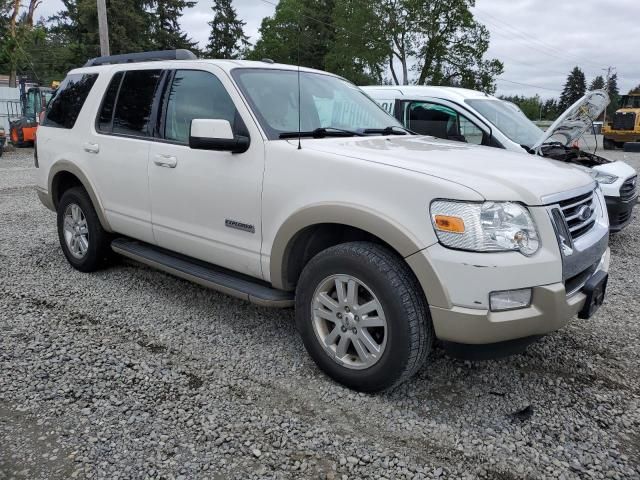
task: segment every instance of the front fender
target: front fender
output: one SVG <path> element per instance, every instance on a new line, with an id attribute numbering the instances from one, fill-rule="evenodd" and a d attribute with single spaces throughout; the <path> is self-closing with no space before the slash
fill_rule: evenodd
<path id="1" fill-rule="evenodd" d="M 408 265 L 417 277 L 429 299 L 439 304 L 448 304 L 448 296 L 439 283 L 435 271 L 428 261 L 421 257 L 419 261 L 413 255 L 429 246 L 415 236 L 392 218 L 358 205 L 351 205 L 327 203 L 321 203 L 304 208 L 293 213 L 280 227 L 275 237 L 271 251 L 270 260 L 270 280 L 274 287 L 283 289 L 287 287 L 285 267 L 291 247 L 298 233 L 311 226 L 321 224 L 335 224 L 357 228 L 377 237 L 389 245 L 400 255 L 407 260 Z"/>

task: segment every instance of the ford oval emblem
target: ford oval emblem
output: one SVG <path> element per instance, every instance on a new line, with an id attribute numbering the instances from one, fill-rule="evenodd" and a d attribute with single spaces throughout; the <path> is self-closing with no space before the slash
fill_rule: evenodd
<path id="1" fill-rule="evenodd" d="M 589 206 L 585 205 L 580 208 L 580 209 L 578 213 L 578 218 L 583 222 L 588 221 L 591 216 L 591 209 Z"/>

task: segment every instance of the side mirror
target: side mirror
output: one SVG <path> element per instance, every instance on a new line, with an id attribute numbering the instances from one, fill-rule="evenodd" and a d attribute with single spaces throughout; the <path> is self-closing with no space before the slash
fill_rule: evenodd
<path id="1" fill-rule="evenodd" d="M 233 153 L 242 153 L 247 151 L 250 145 L 250 141 L 249 137 L 240 135 L 234 135 L 229 121 L 218 119 L 193 119 L 191 123 L 189 142 L 190 148 L 203 150 L 226 151 Z"/>

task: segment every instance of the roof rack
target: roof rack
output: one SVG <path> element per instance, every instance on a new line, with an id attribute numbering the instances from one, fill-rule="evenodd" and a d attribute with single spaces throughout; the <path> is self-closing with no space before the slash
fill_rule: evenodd
<path id="1" fill-rule="evenodd" d="M 147 62 L 167 60 L 193 60 L 197 59 L 196 55 L 191 51 L 184 49 L 178 49 L 176 50 L 153 51 L 122 54 L 118 55 L 104 56 L 93 58 L 87 61 L 84 67 L 104 65 L 140 62 Z"/>

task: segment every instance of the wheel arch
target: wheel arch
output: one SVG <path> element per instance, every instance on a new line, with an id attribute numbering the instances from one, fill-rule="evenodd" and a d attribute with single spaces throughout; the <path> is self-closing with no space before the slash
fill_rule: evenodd
<path id="1" fill-rule="evenodd" d="M 300 210 L 289 217 L 278 230 L 273 243 L 270 259 L 270 280 L 274 287 L 286 290 L 293 290 L 300 274 L 307 262 L 316 254 L 325 249 L 338 244 L 353 241 L 367 240 L 384 246 L 403 258 L 420 283 L 426 295 L 440 304 L 448 301 L 448 296 L 441 286 L 433 265 L 419 252 L 429 246 L 424 244 L 390 218 L 357 206 L 329 204 L 323 204 Z"/>
<path id="2" fill-rule="evenodd" d="M 93 186 L 81 169 L 74 164 L 68 161 L 60 160 L 51 167 L 48 180 L 48 186 L 49 196 L 54 209 L 56 209 L 61 198 L 65 191 L 75 186 L 80 186 L 87 192 L 95 209 L 103 229 L 110 232 L 112 231 L 106 218 L 102 204 Z"/>

